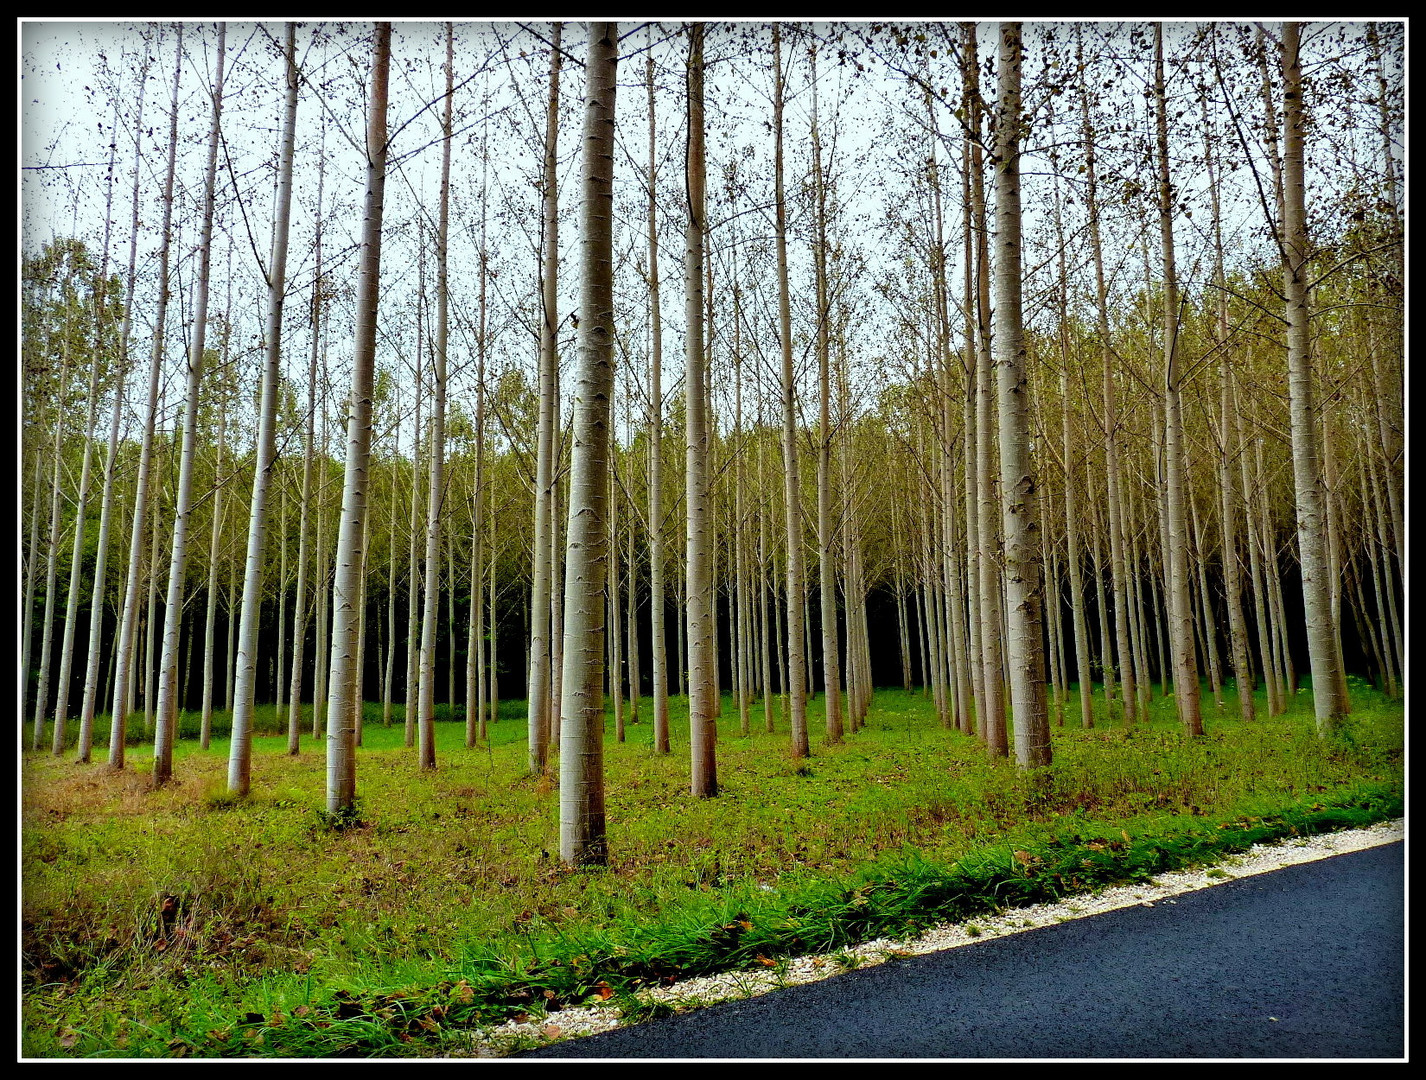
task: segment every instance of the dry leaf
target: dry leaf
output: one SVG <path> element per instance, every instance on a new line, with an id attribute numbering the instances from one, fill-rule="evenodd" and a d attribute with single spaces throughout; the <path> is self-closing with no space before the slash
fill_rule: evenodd
<path id="1" fill-rule="evenodd" d="M 558 1025 L 550 1024 L 544 1026 L 543 1031 L 544 1035 L 551 1039 L 556 1038 L 562 1034 L 562 1030 Z"/>

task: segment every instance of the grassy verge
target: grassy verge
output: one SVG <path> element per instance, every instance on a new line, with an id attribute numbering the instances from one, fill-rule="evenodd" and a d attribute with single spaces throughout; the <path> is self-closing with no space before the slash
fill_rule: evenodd
<path id="1" fill-rule="evenodd" d="M 288 758 L 281 736 L 256 738 L 252 797 L 234 801 L 224 794 L 226 743 L 177 745 L 177 784 L 149 791 L 142 750 L 126 775 L 34 754 L 23 763 L 23 1053 L 27 1056 L 416 1056 L 440 1053 L 472 1026 L 613 996 L 635 1005 L 637 990 L 712 971 L 763 966 L 769 961 L 1151 876 L 1239 851 L 1264 840 L 1368 824 L 1402 813 L 1402 709 L 1354 683 L 1355 714 L 1338 739 L 1315 737 L 1307 694 L 1287 716 L 1245 725 L 1209 719 L 1209 736 L 1186 743 L 1166 707 L 1139 728 L 1056 729 L 1054 766 L 1031 777 L 985 757 L 975 741 L 941 730 L 923 697 L 883 690 L 865 728 L 840 746 L 818 746 L 809 762 L 790 761 L 784 733 L 736 736 L 736 711 L 725 703 L 718 800 L 688 798 L 686 741 L 667 757 L 652 755 L 648 723 L 630 726 L 628 743 L 605 750 L 613 866 L 600 872 L 568 872 L 557 863 L 556 795 L 549 779 L 525 776 L 521 702 L 492 727 L 492 744 L 467 751 L 460 723 L 438 724 L 438 772 L 422 775 L 400 734 L 369 720 L 358 766 L 359 814 L 342 828 L 323 825 L 321 744 Z"/>

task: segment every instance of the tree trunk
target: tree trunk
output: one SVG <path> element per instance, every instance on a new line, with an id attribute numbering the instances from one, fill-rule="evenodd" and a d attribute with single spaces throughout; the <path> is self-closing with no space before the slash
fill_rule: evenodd
<path id="1" fill-rule="evenodd" d="M 150 59 L 147 49 L 141 64 L 140 93 L 135 123 L 135 152 L 129 257 L 114 397 L 105 462 L 103 488 L 90 611 L 89 639 L 77 761 L 85 764 L 91 760 L 94 719 L 98 701 L 104 694 L 99 682 L 99 670 L 111 524 L 114 505 L 114 482 L 116 478 L 120 428 L 125 400 L 125 383 L 130 363 L 129 346 L 136 275 L 139 226 L 142 115 L 146 80 Z M 27 599 L 25 648 L 27 653 L 29 606 Z M 111 643 L 111 665 L 119 650 Z M 28 671 L 27 661 L 22 670 Z"/>
<path id="2" fill-rule="evenodd" d="M 717 677 L 714 638 L 716 631 L 716 595 L 712 573 L 712 541 L 713 525 L 708 488 L 708 411 L 705 386 L 704 315 L 704 228 L 703 26 L 695 23 L 689 27 L 690 49 L 687 73 L 688 123 L 687 190 L 689 215 L 685 231 L 686 403 L 687 619 L 689 650 L 689 698 L 691 761 L 691 793 L 698 798 L 718 795 L 716 767 L 716 711 Z"/>
<path id="3" fill-rule="evenodd" d="M 1302 72 L 1299 51 L 1300 24 L 1291 21 L 1283 25 L 1283 105 L 1284 118 L 1282 242 L 1292 449 L 1299 555 L 1317 729 L 1324 737 L 1335 731 L 1350 708 L 1344 689 L 1339 633 L 1331 618 L 1330 589 L 1323 484 L 1316 437 L 1315 396 L 1311 359 L 1310 302 L 1308 281 L 1310 251 L 1306 214 L 1304 156 L 1307 116 L 1303 102 Z"/>
<path id="4" fill-rule="evenodd" d="M 1176 711 L 1187 735 L 1202 736 L 1200 691 L 1194 647 L 1192 610 L 1189 591 L 1188 550 L 1183 423 L 1181 412 L 1178 346 L 1179 326 L 1179 297 L 1173 235 L 1174 195 L 1170 180 L 1163 58 L 1162 23 L 1155 25 L 1155 100 L 1160 231 L 1164 269 L 1164 363 L 1165 487 L 1168 545 L 1167 590 L 1169 594 L 1170 643 L 1173 660 Z"/>
<path id="5" fill-rule="evenodd" d="M 170 121 L 169 148 L 163 199 L 157 309 L 155 313 L 149 387 L 134 500 L 129 559 L 120 627 L 116 644 L 117 656 L 109 745 L 108 766 L 112 769 L 122 769 L 125 761 L 126 722 L 135 683 L 134 664 L 139 602 L 154 434 L 157 426 L 159 391 L 164 351 L 164 334 L 169 293 L 169 268 L 171 251 L 173 195 L 178 137 L 179 90 L 182 71 L 182 24 L 179 23 Z"/>
<path id="6" fill-rule="evenodd" d="M 1026 349 L 1021 314 L 1021 241 L 1019 155 L 1022 120 L 1020 114 L 1020 78 L 1023 55 L 1020 24 L 1007 22 L 1000 26 L 999 97 L 996 130 L 996 266 L 995 349 L 998 374 L 999 428 L 1004 545 L 1003 551 L 1011 704 L 1017 764 L 1023 768 L 1050 765 L 1051 755 L 1045 697 L 1045 664 L 1043 638 L 1039 489 L 1031 456 Z"/>
<path id="7" fill-rule="evenodd" d="M 446 88 L 444 114 L 439 220 L 436 244 L 437 274 L 436 300 L 437 312 L 433 370 L 434 398 L 432 413 L 425 548 L 424 606 L 420 652 L 418 702 L 418 764 L 423 771 L 436 768 L 434 727 L 436 627 L 440 594 L 441 520 L 444 491 L 444 461 L 448 327 L 448 280 L 447 259 L 453 87 L 453 23 L 446 23 Z"/>
<path id="8" fill-rule="evenodd" d="M 367 140 L 367 176 L 358 282 L 353 372 L 348 415 L 343 500 L 334 584 L 326 768 L 326 811 L 333 816 L 350 812 L 356 797 L 353 701 L 360 702 L 360 674 L 357 670 L 360 583 L 357 579 L 366 545 L 363 526 L 366 509 L 377 308 L 380 285 L 380 263 L 387 146 L 387 92 L 390 57 L 391 24 L 377 23 L 374 38 Z"/>
<path id="9" fill-rule="evenodd" d="M 1002 595 L 1000 529 L 996 520 L 1000 507 L 995 485 L 995 386 L 992 373 L 990 272 L 981 144 L 975 140 L 971 150 L 971 200 L 977 240 L 976 276 L 977 416 L 978 558 L 981 576 L 981 638 L 985 705 L 981 728 L 988 752 L 998 757 L 1009 754 L 1005 730 L 1004 663 L 1002 651 Z M 963 71 L 972 110 L 972 129 L 979 134 L 982 109 L 980 98 L 974 24 L 965 24 L 966 32 Z"/>
<path id="10" fill-rule="evenodd" d="M 554 450 L 559 406 L 556 395 L 557 267 L 557 211 L 558 183 L 556 178 L 559 88 L 562 24 L 556 22 L 552 29 L 550 81 L 542 178 L 543 220 L 541 243 L 542 313 L 540 331 L 539 370 L 539 402 L 532 566 L 531 617 L 528 692 L 528 768 L 532 774 L 546 771 L 551 707 L 551 584 L 552 544 L 550 532 L 552 488 L 555 482 Z"/>
<path id="11" fill-rule="evenodd" d="M 775 72 L 774 107 L 776 228 L 780 340 L 782 363 L 783 415 L 784 501 L 787 555 L 787 682 L 792 749 L 793 758 L 807 757 L 810 751 L 806 719 L 806 671 L 802 654 L 805 594 L 800 491 L 797 455 L 796 411 L 797 407 L 792 354 L 791 321 L 786 245 L 786 210 L 783 186 L 783 115 L 785 87 L 781 62 L 780 26 L 774 23 L 773 38 Z"/>
<path id="12" fill-rule="evenodd" d="M 251 778 L 251 745 L 256 686 L 256 667 L 267 529 L 267 509 L 269 482 L 276 463 L 276 410 L 281 358 L 282 317 L 285 298 L 286 264 L 293 185 L 292 181 L 299 74 L 296 60 L 295 23 L 286 23 L 285 50 L 286 95 L 281 144 L 277 199 L 268 282 L 268 305 L 262 395 L 258 421 L 257 455 L 250 508 L 242 608 L 240 619 L 236 682 L 228 772 L 228 793 L 245 797 L 249 793 Z M 282 616 L 281 591 L 279 586 L 279 621 Z"/>
<path id="13" fill-rule="evenodd" d="M 580 231 L 582 247 L 578 378 L 575 391 L 574 440 L 567 534 L 565 636 L 560 747 L 560 855 L 566 866 L 606 865 L 608 856 L 605 829 L 603 770 L 603 613 L 609 538 L 606 527 L 608 460 L 610 443 L 614 318 L 612 248 L 613 226 L 613 178 L 617 32 L 614 23 L 591 23 L 588 53 Z"/>
<path id="14" fill-rule="evenodd" d="M 226 24 L 219 23 L 217 57 L 213 96 L 213 118 L 210 132 L 192 335 L 188 366 L 181 455 L 168 584 L 158 698 L 155 725 L 153 784 L 157 786 L 167 782 L 172 777 L 172 745 L 175 738 L 179 707 L 177 692 L 180 625 L 184 606 L 184 588 L 187 563 L 187 532 L 192 509 L 198 399 L 205 358 L 212 230 L 216 191 L 216 178 L 221 116 Z"/>

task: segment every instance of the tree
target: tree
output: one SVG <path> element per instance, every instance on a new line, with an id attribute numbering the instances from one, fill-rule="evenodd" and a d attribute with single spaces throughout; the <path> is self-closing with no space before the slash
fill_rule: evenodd
<path id="1" fill-rule="evenodd" d="M 286 286 L 286 266 L 291 212 L 294 146 L 299 83 L 295 41 L 295 23 L 286 24 L 284 56 L 286 91 L 281 143 L 277 201 L 268 278 L 268 307 L 257 453 L 250 506 L 242 608 L 239 625 L 239 639 L 228 777 L 228 792 L 246 796 L 250 786 L 252 719 L 256 687 L 258 630 L 263 586 L 263 566 L 267 532 L 267 508 L 269 481 L 276 462 L 277 397 L 282 338 L 282 320 Z"/>
<path id="2" fill-rule="evenodd" d="M 540 340 L 539 353 L 539 408 L 537 430 L 530 622 L 530 649 L 527 681 L 529 768 L 533 774 L 546 770 L 550 710 L 551 654 L 550 650 L 552 550 L 550 531 L 553 509 L 555 437 L 558 417 L 556 336 L 557 328 L 558 209 L 557 154 L 559 87 L 562 23 L 552 28 L 549 90 L 543 169 L 541 176 L 542 195 Z"/>
<path id="3" fill-rule="evenodd" d="M 786 633 L 787 675 L 785 682 L 793 757 L 807 757 L 810 751 L 806 720 L 806 671 L 802 648 L 805 595 L 800 486 L 796 424 L 797 408 L 792 352 L 791 314 L 786 245 L 786 205 L 783 176 L 783 118 L 785 86 L 781 60 L 780 26 L 773 25 L 774 79 L 775 196 L 779 329 L 782 364 L 784 497 L 786 552 Z"/>
<path id="4" fill-rule="evenodd" d="M 435 397 L 432 407 L 431 441 L 426 532 L 424 601 L 420 658 L 418 738 L 418 758 L 421 769 L 435 769 L 434 695 L 436 618 L 439 595 L 439 575 L 442 507 L 445 491 L 444 470 L 448 319 L 448 258 L 451 127 L 454 78 L 453 24 L 446 23 L 446 89 L 444 110 L 440 205 L 437 241 L 437 317 L 433 380 Z"/>
<path id="5" fill-rule="evenodd" d="M 366 545 L 365 525 L 371 433 L 371 422 L 386 164 L 388 155 L 387 116 L 391 23 L 376 23 L 373 45 L 366 152 L 366 187 L 358 284 L 353 370 L 347 420 L 347 453 L 333 595 L 333 619 L 328 707 L 326 809 L 333 816 L 349 811 L 355 800 L 355 728 L 353 702 L 360 702 L 360 673 L 356 664 L 359 622 L 360 569 Z"/>
<path id="6" fill-rule="evenodd" d="M 193 474 L 196 455 L 196 417 L 200 386 L 205 364 L 213 221 L 215 207 L 217 163 L 221 129 L 226 23 L 219 23 L 216 69 L 212 91 L 213 105 L 199 247 L 199 263 L 191 344 L 189 353 L 178 484 L 173 531 L 155 723 L 153 784 L 160 785 L 172 778 L 172 750 L 177 728 L 179 646 L 187 556 L 188 527 L 193 507 Z"/>
<path id="7" fill-rule="evenodd" d="M 570 866 L 603 865 L 607 862 L 603 777 L 603 703 L 604 605 L 608 552 L 608 457 L 610 450 L 610 401 L 613 389 L 614 303 L 613 280 L 613 178 L 617 29 L 614 23 L 591 23 L 589 29 L 581 186 L 581 280 L 578 372 L 575 390 L 574 436 L 567 533 L 560 778 L 560 856 Z"/>
<path id="8" fill-rule="evenodd" d="M 1175 202 L 1168 158 L 1167 105 L 1164 75 L 1162 23 L 1156 23 L 1154 100 L 1157 142 L 1156 164 L 1160 233 L 1164 274 L 1163 291 L 1163 364 L 1165 477 L 1164 510 L 1166 518 L 1170 628 L 1169 637 L 1173 661 L 1176 711 L 1187 735 L 1202 736 L 1199 680 L 1194 648 L 1193 621 L 1188 578 L 1188 530 L 1184 470 L 1184 431 L 1181 400 L 1180 311 L 1173 224 Z"/>
<path id="9" fill-rule="evenodd" d="M 1283 113 L 1283 186 L 1281 242 L 1283 268 L 1293 472 L 1304 607 L 1318 732 L 1325 736 L 1336 730 L 1350 706 L 1344 690 L 1339 632 L 1332 619 L 1323 481 L 1317 436 L 1317 422 L 1311 354 L 1309 265 L 1311 252 L 1307 227 L 1304 149 L 1308 118 L 1304 107 L 1299 23 L 1287 22 L 1282 33 Z"/>
<path id="10" fill-rule="evenodd" d="M 999 427 L 1008 666 L 1017 765 L 1027 767 L 1050 765 L 1051 753 L 1045 697 L 1045 665 L 1042 624 L 1042 578 L 1040 544 L 1039 485 L 1029 450 L 1030 435 L 1026 352 L 1021 307 L 1021 245 L 1020 144 L 1022 126 L 1020 81 L 1023 52 L 1020 23 L 1003 23 L 1000 28 L 999 81 L 995 147 L 996 247 L 995 353 L 998 372 Z"/>
<path id="11" fill-rule="evenodd" d="M 716 767 L 716 726 L 717 672 L 714 659 L 715 595 L 711 569 L 712 545 L 707 466 L 709 439 L 705 382 L 707 378 L 704 333 L 704 234 L 705 182 L 703 108 L 703 25 L 696 23 L 689 27 L 689 56 L 687 72 L 688 138 L 686 185 L 689 212 L 685 232 L 685 273 L 686 367 L 685 382 L 687 619 L 689 650 L 689 699 L 692 793 L 699 798 L 718 794 Z"/>
<path id="12" fill-rule="evenodd" d="M 178 140 L 179 93 L 182 71 L 182 27 L 180 23 L 177 34 L 167 161 L 160 238 L 157 308 L 155 315 L 146 410 L 133 505 L 129 558 L 120 627 L 116 644 L 117 658 L 109 740 L 108 767 L 121 770 L 125 759 L 126 724 L 134 678 L 134 660 L 138 618 L 138 597 L 141 581 L 154 435 L 157 423 L 160 380 L 164 349 L 166 316 L 169 297 L 169 263 L 171 251 L 173 196 Z"/>
<path id="13" fill-rule="evenodd" d="M 666 604 L 663 526 L 662 435 L 663 422 L 662 355 L 662 324 L 658 262 L 657 179 L 655 137 L 655 98 L 652 52 L 646 55 L 646 82 L 649 112 L 648 224 L 650 337 L 649 472 L 648 516 L 651 607 L 651 666 L 654 713 L 654 753 L 669 753 L 667 655 L 665 622 Z"/>

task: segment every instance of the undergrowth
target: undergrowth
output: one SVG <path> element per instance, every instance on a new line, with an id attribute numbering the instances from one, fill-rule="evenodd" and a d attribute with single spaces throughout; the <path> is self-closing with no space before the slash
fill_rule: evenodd
<path id="1" fill-rule="evenodd" d="M 687 742 L 654 756 L 648 723 L 630 725 L 622 747 L 609 734 L 605 762 L 612 865 L 603 871 L 568 871 L 557 862 L 557 794 L 550 778 L 525 775 L 522 702 L 509 703 L 488 744 L 466 750 L 463 723 L 437 724 L 437 772 L 421 773 L 398 724 L 386 729 L 370 705 L 358 765 L 359 810 L 336 820 L 324 813 L 321 742 L 290 758 L 276 713 L 259 715 L 250 797 L 226 797 L 226 741 L 177 743 L 174 783 L 152 791 L 141 752 L 122 774 L 44 754 L 27 755 L 23 768 L 23 1052 L 25 1056 L 425 1056 L 459 1049 L 471 1027 L 610 998 L 634 1019 L 653 1009 L 639 991 L 720 970 L 767 967 L 792 954 L 823 952 L 1210 861 L 1258 842 L 1368 824 L 1402 813 L 1402 708 L 1353 683 L 1354 714 L 1336 738 L 1317 738 L 1306 694 L 1287 715 L 1246 725 L 1208 715 L 1208 736 L 1185 741 L 1162 698 L 1147 724 L 1055 729 L 1053 766 L 1030 774 L 986 757 L 976 741 L 941 729 L 924 697 L 882 690 L 863 730 L 801 762 L 788 758 L 785 734 L 724 735 L 719 744 L 721 797 L 695 801 L 686 796 Z"/>

